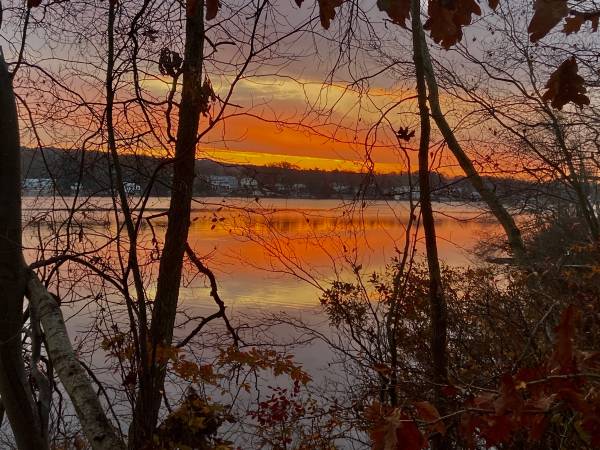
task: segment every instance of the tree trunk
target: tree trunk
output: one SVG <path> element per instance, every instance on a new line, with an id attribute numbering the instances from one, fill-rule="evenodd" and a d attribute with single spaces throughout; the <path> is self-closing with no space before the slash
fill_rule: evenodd
<path id="1" fill-rule="evenodd" d="M 147 381 L 138 392 L 130 434 L 129 445 L 131 449 L 140 449 L 150 441 L 157 424 L 165 376 L 165 363 L 157 359 L 156 353 L 163 347 L 171 347 L 178 301 L 183 261 L 190 223 L 190 215 L 195 163 L 195 152 L 198 136 L 198 128 L 201 111 L 206 107 L 206 100 L 202 90 L 202 72 L 204 37 L 204 1 L 198 1 L 188 14 L 186 24 L 186 37 L 183 70 L 183 81 L 175 155 L 172 191 L 164 246 L 160 260 L 156 294 L 150 329 L 150 338 L 152 345 Z"/>
<path id="2" fill-rule="evenodd" d="M 74 406 L 84 434 L 94 450 L 118 450 L 125 449 L 124 443 L 117 435 L 112 425 L 108 419 L 85 371 L 79 362 L 72 347 L 60 309 L 55 299 L 46 289 L 34 273 L 31 273 L 27 285 L 27 295 L 33 306 L 37 309 L 41 323 L 45 333 L 48 354 L 58 375 Z"/>
<path id="3" fill-rule="evenodd" d="M 48 448 L 48 444 L 42 433 L 38 413 L 31 390 L 26 378 L 21 344 L 23 321 L 23 303 L 26 281 L 22 251 L 21 230 L 21 190 L 20 149 L 18 119 L 11 78 L 0 49 L 0 220 L 0 395 L 8 417 L 18 448 L 36 450 Z"/>
<path id="4" fill-rule="evenodd" d="M 493 191 L 486 185 L 474 166 L 471 160 L 461 147 L 445 117 L 440 105 L 438 87 L 434 72 L 432 63 L 424 33 L 420 35 L 423 59 L 424 74 L 429 92 L 429 103 L 432 115 L 448 146 L 471 183 L 480 195 L 503 228 L 513 255 L 519 264 L 527 264 L 527 255 L 520 231 L 513 218 L 500 201 Z"/>
<path id="5" fill-rule="evenodd" d="M 414 60 L 420 120 L 420 139 L 418 156 L 419 168 L 420 202 L 425 238 L 429 277 L 429 289 L 431 333 L 430 341 L 432 364 L 432 376 L 434 384 L 435 403 L 440 413 L 444 413 L 442 388 L 448 383 L 447 364 L 447 307 L 443 291 L 437 246 L 435 224 L 431 202 L 430 185 L 429 154 L 430 134 L 431 130 L 426 87 L 423 51 L 424 34 L 420 17 L 420 0 L 412 0 L 411 5 L 413 36 L 413 60 Z M 434 450 L 449 448 L 447 440 L 440 433 L 432 435 L 431 444 Z"/>

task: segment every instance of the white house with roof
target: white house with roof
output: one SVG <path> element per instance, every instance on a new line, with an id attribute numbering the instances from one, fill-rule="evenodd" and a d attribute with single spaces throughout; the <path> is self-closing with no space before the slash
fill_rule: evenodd
<path id="1" fill-rule="evenodd" d="M 53 190 L 53 183 L 52 179 L 42 178 L 28 178 L 23 180 L 22 185 L 23 194 L 28 195 L 48 195 L 52 194 Z"/>
<path id="2" fill-rule="evenodd" d="M 214 190 L 230 192 L 238 188 L 239 184 L 237 178 L 233 176 L 219 175 L 211 175 L 208 179 L 210 185 Z"/>
<path id="3" fill-rule="evenodd" d="M 255 178 L 247 177 L 245 177 L 240 180 L 240 187 L 244 189 L 253 189 L 257 188 L 259 183 L 258 182 Z"/>
<path id="4" fill-rule="evenodd" d="M 141 187 L 139 184 L 132 182 L 123 182 L 123 188 L 126 194 L 128 195 L 132 195 L 141 194 Z"/>

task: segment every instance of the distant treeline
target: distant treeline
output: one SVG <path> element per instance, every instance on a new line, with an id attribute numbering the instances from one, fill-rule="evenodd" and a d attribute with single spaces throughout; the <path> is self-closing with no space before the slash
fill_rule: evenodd
<path id="1" fill-rule="evenodd" d="M 194 184 L 194 194 L 198 196 L 223 195 L 328 198 L 351 198 L 357 196 L 369 198 L 407 198 L 412 188 L 414 198 L 418 198 L 418 186 L 416 174 L 401 173 L 371 174 L 341 171 L 325 171 L 317 169 L 300 169 L 286 162 L 267 166 L 233 165 L 202 159 L 196 161 L 196 178 Z M 70 195 L 77 191 L 83 195 L 113 196 L 115 169 L 107 153 L 92 151 L 72 151 L 50 148 L 44 150 L 23 148 L 22 157 L 22 176 L 26 190 L 45 190 L 41 194 L 59 193 L 63 195 Z M 172 175 L 171 166 L 166 160 L 144 155 L 123 154 L 120 158 L 124 183 L 128 184 L 131 193 L 146 192 L 151 185 L 151 196 L 169 196 Z M 431 172 L 431 180 L 434 196 L 469 200 L 478 200 L 468 180 Z M 502 197 L 522 199 L 526 193 L 532 194 L 540 188 L 526 181 L 511 179 L 488 178 L 487 180 Z M 35 180 L 42 180 L 41 184 Z"/>

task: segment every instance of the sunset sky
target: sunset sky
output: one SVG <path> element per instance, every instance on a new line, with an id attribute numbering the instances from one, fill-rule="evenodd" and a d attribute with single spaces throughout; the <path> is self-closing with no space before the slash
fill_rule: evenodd
<path id="1" fill-rule="evenodd" d="M 221 162 L 260 165 L 288 162 L 301 168 L 312 169 L 361 171 L 365 169 L 366 157 L 368 152 L 378 172 L 402 171 L 406 168 L 400 161 L 394 138 L 385 122 L 376 133 L 371 128 L 382 116 L 382 112 L 401 99 L 415 95 L 408 90 L 392 87 L 386 89 L 379 87 L 360 90 L 346 83 L 325 83 L 321 80 L 287 76 L 261 76 L 242 80 L 237 87 L 232 98 L 232 103 L 244 109 L 240 112 L 235 107 L 229 110 L 230 117 L 203 138 L 198 154 Z M 160 79 L 147 80 L 144 86 L 157 94 L 168 91 L 168 84 Z M 222 80 L 222 87 L 215 83 L 215 89 L 220 96 L 226 94 L 227 80 Z"/>
<path id="2" fill-rule="evenodd" d="M 394 133 L 399 127 L 418 128 L 414 91 L 409 32 L 401 27 L 384 23 L 383 17 L 374 4 L 368 7 L 372 30 L 358 25 L 352 32 L 362 35 L 363 48 L 350 48 L 340 51 L 344 22 L 341 11 L 329 30 L 322 30 L 314 4 L 305 4 L 299 9 L 291 0 L 277 5 L 278 23 L 285 29 L 263 31 L 266 46 L 280 34 L 311 17 L 315 19 L 308 32 L 303 31 L 277 44 L 277 48 L 251 64 L 237 84 L 222 122 L 200 139 L 197 155 L 228 163 L 263 165 L 288 162 L 302 168 L 361 171 L 367 168 L 380 172 L 407 171 L 406 154 L 399 147 Z M 76 34 L 49 51 L 47 31 L 42 28 L 28 40 L 29 59 L 42 61 L 46 69 L 60 75 L 77 95 L 67 92 L 58 92 L 68 98 L 63 105 L 55 101 L 50 91 L 29 89 L 28 83 L 42 84 L 24 76 L 24 94 L 30 105 L 44 102 L 36 131 L 45 145 L 79 150 L 84 146 L 96 149 L 105 147 L 104 137 L 96 132 L 103 127 L 105 96 L 103 83 L 106 51 L 92 36 L 82 44 Z M 140 85 L 148 99 L 155 102 L 151 125 L 145 122 L 135 102 L 131 102 L 133 94 L 131 69 L 126 51 L 122 52 L 123 73 L 116 78 L 117 100 L 114 110 L 117 125 L 121 127 L 120 151 L 155 152 L 161 156 L 171 143 L 159 145 L 148 140 L 140 144 L 135 135 L 145 127 L 152 128 L 165 139 L 165 100 L 169 93 L 171 77 L 159 75 L 157 59 L 162 44 L 181 51 L 181 36 L 177 35 L 172 43 L 169 28 L 161 31 L 165 36 L 165 43 L 147 41 L 140 59 L 142 77 Z M 248 52 L 247 30 L 234 45 L 221 47 L 205 64 L 205 72 L 220 98 L 224 98 Z M 97 27 L 99 33 L 104 33 L 104 15 L 96 9 L 71 25 L 83 29 Z M 219 19 L 249 26 L 236 12 L 224 6 Z M 405 146 L 414 169 L 417 136 Z M 79 95 L 98 111 L 93 118 L 85 107 L 69 108 L 80 103 Z M 25 146 L 37 147 L 36 135 L 30 134 L 24 141 Z M 456 117 L 457 108 L 451 109 L 442 97 L 443 107 Z M 216 40 L 221 38 L 216 27 L 207 33 Z M 444 172 L 454 163 L 449 160 L 442 164 Z M 202 117 L 200 128 L 206 127 L 208 118 Z M 176 116 L 176 107 L 170 114 L 173 122 Z M 478 33 L 473 26 L 466 34 Z M 30 131 L 24 126 L 24 135 Z"/>

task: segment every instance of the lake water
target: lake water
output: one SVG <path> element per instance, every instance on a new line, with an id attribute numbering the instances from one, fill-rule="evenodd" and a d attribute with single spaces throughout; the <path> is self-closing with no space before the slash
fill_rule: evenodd
<path id="1" fill-rule="evenodd" d="M 385 202 L 381 201 L 354 202 L 333 200 L 287 199 L 198 198 L 194 201 L 189 243 L 217 277 L 220 295 L 235 323 L 261 323 L 266 315 L 287 315 L 309 321 L 314 326 L 325 329 L 326 321 L 320 310 L 319 292 L 335 279 L 352 279 L 353 267 L 360 267 L 363 274 L 382 270 L 404 246 L 410 210 L 408 202 L 398 201 Z M 25 234 L 25 244 L 29 261 L 39 256 L 40 246 L 45 247 L 43 258 L 53 256 L 53 248 L 58 248 L 65 243 L 69 232 L 75 249 L 93 251 L 94 246 L 105 249 L 108 242 L 126 233 L 121 229 L 120 235 L 110 197 L 74 200 L 73 198 L 24 198 L 24 217 L 28 225 Z M 480 239 L 498 232 L 498 226 L 476 205 L 452 204 L 435 204 L 439 251 L 441 259 L 452 266 L 477 263 L 467 254 Z M 206 280 L 190 265 L 186 265 L 183 288 L 181 292 L 181 305 L 190 316 L 203 316 L 216 311 Z M 141 227 L 139 245 L 141 254 L 151 259 L 154 238 L 161 240 L 166 226 L 166 217 L 160 214 L 168 207 L 168 199 L 154 198 L 146 206 L 145 217 L 153 217 Z M 67 315 L 75 318 L 68 323 L 72 334 L 85 336 L 96 312 L 93 306 L 86 309 L 89 320 L 84 319 L 78 305 L 74 304 L 67 308 Z M 315 352 L 313 348 L 295 351 L 299 361 L 312 370 L 327 364 L 327 350 Z M 279 326 L 269 331 L 271 338 L 280 343 L 296 340 L 291 329 Z M 423 256 L 422 234 L 417 232 L 415 243 L 417 259 Z M 144 270 L 148 280 L 153 280 L 157 264 L 149 263 Z M 72 232 L 62 225 L 69 212 L 74 210 Z M 150 299 L 153 295 L 154 285 L 149 281 L 146 286 Z M 190 329 L 194 322 L 177 331 L 181 337 Z M 131 206 L 138 206 L 139 198 L 131 198 Z M 86 287 L 75 287 L 81 296 Z M 113 257 L 111 264 L 118 264 Z M 80 239 L 73 238 L 79 232 Z"/>

